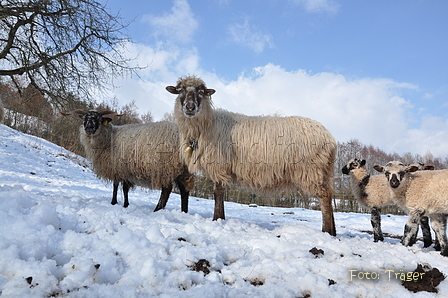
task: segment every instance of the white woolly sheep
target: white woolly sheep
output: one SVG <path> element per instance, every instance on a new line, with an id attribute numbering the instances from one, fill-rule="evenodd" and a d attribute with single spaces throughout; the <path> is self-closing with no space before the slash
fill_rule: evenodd
<path id="1" fill-rule="evenodd" d="M 374 235 L 374 242 L 383 241 L 384 239 L 381 227 L 381 207 L 387 205 L 395 203 L 388 187 L 386 178 L 382 175 L 371 176 L 366 168 L 366 160 L 352 159 L 342 169 L 342 174 L 350 175 L 352 192 L 355 198 L 361 206 L 371 209 L 371 223 Z M 424 242 L 424 247 L 429 247 L 432 243 L 432 239 L 427 216 L 423 216 L 420 221 Z M 430 165 L 425 167 L 423 164 L 416 164 L 420 170 L 433 169 Z M 405 206 L 399 206 L 403 210 L 407 211 Z"/>
<path id="2" fill-rule="evenodd" d="M 448 243 L 446 233 L 446 223 L 448 211 L 448 170 L 426 171 L 414 172 L 419 169 L 415 166 L 406 166 L 402 163 L 398 161 L 394 161 L 387 163 L 385 167 L 376 165 L 374 168 L 380 172 L 384 172 L 390 189 L 394 199 L 397 204 L 406 206 L 409 216 L 404 231 L 404 235 L 402 239 L 402 244 L 406 246 L 412 245 L 415 241 L 418 228 L 419 219 L 424 215 L 428 216 L 432 227 L 440 244 L 441 255 L 448 256 Z"/>
<path id="3" fill-rule="evenodd" d="M 305 117 L 250 116 L 234 113 L 225 110 L 212 108 L 211 96 L 216 91 L 212 89 L 207 89 L 203 80 L 195 76 L 187 76 L 179 79 L 176 86 L 167 86 L 166 91 L 178 95 L 174 106 L 174 116 L 178 124 L 181 136 L 181 149 L 180 153 L 190 172 L 203 171 L 215 182 L 214 196 L 215 200 L 214 220 L 225 218 L 223 197 L 225 188 L 232 181 L 251 188 L 268 191 L 275 191 L 287 189 L 296 191 L 299 189 L 308 195 L 317 197 L 320 201 L 323 222 L 322 230 L 332 235 L 336 235 L 332 204 L 334 163 L 337 144 L 333 137 L 320 123 Z"/>
<path id="4" fill-rule="evenodd" d="M 154 211 L 157 211 L 165 207 L 172 189 L 172 185 L 175 181 L 181 193 L 181 208 L 182 212 L 188 212 L 188 201 L 189 191 L 193 186 L 193 176 L 189 174 L 186 166 L 181 163 L 178 153 L 179 147 L 179 133 L 176 123 L 165 121 L 143 124 L 132 124 L 117 126 L 110 124 L 112 120 L 104 115 L 114 115 L 123 116 L 111 111 L 96 111 L 76 110 L 62 115 L 79 114 L 84 122 L 80 127 L 80 140 L 85 149 L 88 158 L 91 162 L 94 170 L 98 177 L 113 182 L 114 189 L 111 204 L 117 204 L 117 192 L 119 183 L 122 183 L 124 198 L 124 207 L 129 206 L 128 195 L 129 189 L 136 185 L 153 189 L 162 189 L 159 201 Z"/>

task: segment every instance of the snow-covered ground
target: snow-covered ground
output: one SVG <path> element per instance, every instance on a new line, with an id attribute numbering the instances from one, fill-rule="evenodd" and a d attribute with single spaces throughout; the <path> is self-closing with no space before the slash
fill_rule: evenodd
<path id="1" fill-rule="evenodd" d="M 190 197 L 189 214 L 180 213 L 180 196 L 172 194 L 166 210 L 153 213 L 160 192 L 137 189 L 130 193 L 130 206 L 126 209 L 119 205 L 111 206 L 111 186 L 96 178 L 85 160 L 47 141 L 21 133 L 0 124 L 0 296 L 5 297 L 280 297 L 426 297 L 448 297 L 448 281 L 444 281 L 438 286 L 439 294 L 424 292 L 413 293 L 404 288 L 399 279 L 415 269 L 418 264 L 428 264 L 448 275 L 448 258 L 443 257 L 432 248 L 424 248 L 420 241 L 411 248 L 403 247 L 396 238 L 388 238 L 382 243 L 373 243 L 372 236 L 362 231 L 371 230 L 369 214 L 336 213 L 337 238 L 321 232 L 321 215 L 318 211 L 264 207 L 251 208 L 246 205 L 226 202 L 226 220 L 212 221 L 214 201 Z M 382 215 L 383 231 L 395 235 L 401 235 L 407 217 Z M 324 252 L 316 255 L 309 251 L 315 247 Z"/>

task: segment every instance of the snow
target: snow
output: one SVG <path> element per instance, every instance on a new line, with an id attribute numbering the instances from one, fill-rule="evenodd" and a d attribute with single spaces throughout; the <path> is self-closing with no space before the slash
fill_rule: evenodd
<path id="1" fill-rule="evenodd" d="M 371 235 L 362 231 L 371 230 L 369 214 L 335 213 L 338 236 L 334 237 L 321 232 L 321 213 L 317 211 L 294 208 L 255 207 L 225 202 L 226 220 L 212 221 L 214 201 L 190 197 L 189 214 L 180 213 L 180 195 L 172 194 L 165 210 L 154 212 L 160 192 L 138 189 L 130 193 L 130 206 L 110 205 L 112 193 L 111 185 L 96 178 L 85 159 L 42 139 L 21 133 L 0 124 L 0 291 L 2 297 L 263 297 L 436 297 L 448 297 L 448 282 L 444 281 L 438 286 L 439 294 L 424 292 L 412 293 L 402 286 L 399 277 L 414 270 L 418 264 L 428 264 L 448 274 L 448 260 L 432 248 L 424 248 L 421 241 L 412 247 L 403 247 L 396 238 L 386 238 L 383 243 L 374 243 Z M 401 236 L 406 216 L 382 215 L 383 232 Z M 210 273 L 192 270 L 199 260 L 208 260 Z M 315 247 L 324 253 L 316 256 L 309 251 Z"/>

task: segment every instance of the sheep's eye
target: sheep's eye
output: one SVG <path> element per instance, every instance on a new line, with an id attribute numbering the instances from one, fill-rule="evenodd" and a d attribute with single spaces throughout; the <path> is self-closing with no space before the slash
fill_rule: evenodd
<path id="1" fill-rule="evenodd" d="M 399 174 L 401 180 L 404 176 L 405 174 L 405 171 L 401 171 L 397 174 Z"/>
<path id="2" fill-rule="evenodd" d="M 386 171 L 385 174 L 388 179 L 389 179 L 390 175 L 390 172 Z"/>

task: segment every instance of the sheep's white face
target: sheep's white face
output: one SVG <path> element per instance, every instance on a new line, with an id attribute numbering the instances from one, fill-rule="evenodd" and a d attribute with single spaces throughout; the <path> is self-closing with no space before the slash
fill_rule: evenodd
<path id="1" fill-rule="evenodd" d="M 384 171 L 386 177 L 389 183 L 392 188 L 396 188 L 399 187 L 406 173 L 406 168 L 404 164 L 400 162 L 396 161 L 392 161 L 394 162 L 390 162 L 385 166 Z"/>
<path id="2" fill-rule="evenodd" d="M 398 188 L 406 177 L 406 173 L 414 172 L 420 170 L 434 170 L 434 166 L 431 165 L 427 166 L 421 163 L 416 163 L 408 165 L 407 166 L 402 163 L 398 161 L 392 161 L 387 163 L 385 167 L 376 165 L 375 164 L 374 169 L 385 174 L 388 182 L 392 188 Z"/>
<path id="3" fill-rule="evenodd" d="M 181 108 L 184 116 L 188 118 L 192 118 L 196 116 L 200 111 L 202 104 L 203 100 L 208 99 L 211 95 L 215 93 L 215 89 L 207 89 L 204 84 L 189 84 L 181 80 L 176 87 L 172 86 L 167 86 L 166 89 L 169 92 L 173 94 L 178 94 L 177 100 L 181 101 L 180 102 Z"/>
<path id="4" fill-rule="evenodd" d="M 353 159 L 349 161 L 347 165 L 345 165 L 342 169 L 342 173 L 348 175 L 349 175 L 352 170 L 360 168 L 365 166 L 367 160 Z"/>
<path id="5" fill-rule="evenodd" d="M 384 167 L 380 166 L 374 166 L 375 170 L 379 171 L 384 173 L 390 186 L 393 188 L 398 188 L 401 184 L 403 180 L 406 176 L 406 173 L 411 172 L 417 171 L 418 167 L 413 165 L 409 166 L 407 166 L 402 163 L 398 161 L 392 161 L 388 163 Z"/>

